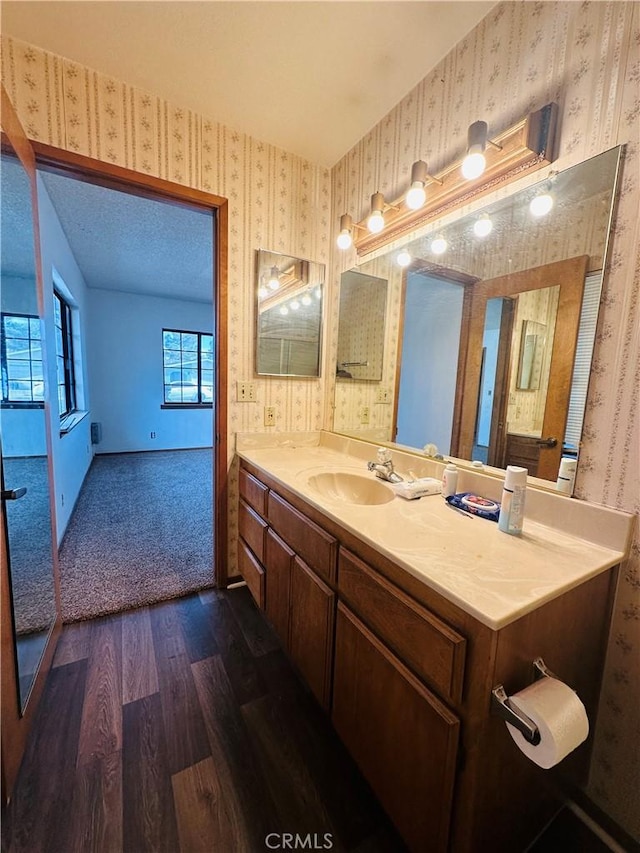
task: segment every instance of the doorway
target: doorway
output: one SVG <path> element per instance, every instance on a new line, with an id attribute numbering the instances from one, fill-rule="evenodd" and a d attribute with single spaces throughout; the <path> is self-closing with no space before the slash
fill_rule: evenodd
<path id="1" fill-rule="evenodd" d="M 410 268 L 405 277 L 403 323 L 399 361 L 401 365 L 396 413 L 394 440 L 403 445 L 419 448 L 432 443 L 440 453 L 448 456 L 451 452 L 453 425 L 451 416 L 455 399 L 462 328 L 465 282 L 455 280 L 444 271 L 436 272 L 428 269 Z"/>
<path id="2" fill-rule="evenodd" d="M 185 387 L 191 393 L 207 393 L 211 420 L 212 470 L 212 506 L 215 549 L 213 573 L 216 585 L 224 587 L 227 582 L 226 475 L 227 471 L 226 428 L 226 391 L 227 353 L 226 330 L 227 202 L 222 198 L 58 149 L 35 143 L 34 147 L 38 169 L 45 184 L 69 178 L 102 191 L 114 191 L 130 205 L 153 202 L 164 210 L 172 209 L 176 214 L 189 214 L 208 217 L 211 240 L 214 249 L 209 290 L 213 315 L 211 329 L 190 329 L 184 323 L 172 324 L 163 322 L 158 335 L 156 359 L 161 359 L 155 387 L 162 389 L 162 415 L 174 418 L 181 413 L 174 410 L 182 406 L 184 414 L 200 402 L 184 396 Z M 204 347 L 210 346 L 210 364 L 199 363 L 200 375 L 195 384 L 191 381 L 194 364 L 186 364 L 186 354 L 177 355 L 178 360 L 184 356 L 185 364 L 179 365 L 185 380 L 177 385 L 162 381 L 167 375 L 164 331 L 176 333 L 172 325 L 180 325 L 178 332 L 187 335 L 212 332 L 208 340 L 197 342 Z M 103 423 L 97 421 L 92 424 L 91 437 L 96 449 L 100 450 L 99 442 L 104 439 Z M 126 308 L 121 314 L 122 323 L 110 329 L 115 342 L 122 332 L 130 310 Z M 154 449 L 151 445 L 139 448 L 128 445 L 121 448 L 130 451 Z M 185 351 L 191 349 L 192 339 L 183 337 Z M 159 437 L 153 428 L 148 431 L 150 442 Z M 139 294 L 128 294 L 129 301 L 144 298 Z M 204 374 L 211 369 L 210 385 Z M 95 310 L 104 317 L 101 306 Z"/>

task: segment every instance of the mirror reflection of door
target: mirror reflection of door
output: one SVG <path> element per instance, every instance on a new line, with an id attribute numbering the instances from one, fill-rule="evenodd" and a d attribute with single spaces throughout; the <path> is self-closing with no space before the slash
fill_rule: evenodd
<path id="1" fill-rule="evenodd" d="M 34 240 L 30 180 L 20 161 L 3 151 L 1 165 L 2 192 L 1 197 L 2 232 L 0 259 L 1 281 L 0 295 L 1 411 L 2 487 L 5 530 L 17 667 L 20 710 L 24 709 L 35 679 L 56 615 L 53 569 L 53 548 L 48 459 L 46 432 L 43 347 L 34 255 Z"/>
<path id="2" fill-rule="evenodd" d="M 496 297 L 487 301 L 483 342 L 483 349 L 476 429 L 473 451 L 473 459 L 495 467 L 503 467 L 506 436 L 506 404 L 508 388 L 508 375 L 513 319 L 513 300 L 502 297 Z"/>
<path id="3" fill-rule="evenodd" d="M 528 469 L 530 475 L 552 480 L 556 478 L 563 449 L 588 256 L 578 257 L 479 282 L 474 288 L 461 421 L 460 457 L 466 458 L 481 450 L 479 437 L 486 438 L 486 403 L 479 383 L 488 383 L 486 361 L 482 377 L 482 354 L 490 337 L 491 326 L 495 329 L 497 312 L 500 303 L 500 330 L 497 354 L 489 443 L 486 451 L 488 464 L 500 467 L 519 465 Z M 529 330 L 543 327 L 545 335 L 537 334 L 535 357 L 540 365 L 531 365 L 539 374 L 534 387 L 523 388 L 521 367 L 523 340 Z M 504 305 L 513 301 L 513 318 L 507 319 Z"/>

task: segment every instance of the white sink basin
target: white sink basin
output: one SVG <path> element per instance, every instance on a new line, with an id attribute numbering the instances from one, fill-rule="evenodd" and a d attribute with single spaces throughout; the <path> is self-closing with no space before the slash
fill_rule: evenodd
<path id="1" fill-rule="evenodd" d="M 310 487 L 326 498 L 352 504 L 369 505 L 377 505 L 384 504 L 393 500 L 395 496 L 393 491 L 373 476 L 369 477 L 355 473 L 335 472 L 322 472 L 309 477 L 307 482 Z"/>

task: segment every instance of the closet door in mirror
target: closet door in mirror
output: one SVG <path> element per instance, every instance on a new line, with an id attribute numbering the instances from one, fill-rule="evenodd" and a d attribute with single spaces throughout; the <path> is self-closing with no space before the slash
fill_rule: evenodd
<path id="1" fill-rule="evenodd" d="M 45 384 L 44 299 L 40 264 L 34 155 L 4 88 L 2 92 L 1 216 L 2 230 L 0 245 L 0 428 L 0 476 L 2 489 L 1 538 L 2 678 L 2 786 L 4 799 L 9 799 L 51 660 L 60 627 L 57 584 L 57 549 L 55 543 L 49 409 Z"/>

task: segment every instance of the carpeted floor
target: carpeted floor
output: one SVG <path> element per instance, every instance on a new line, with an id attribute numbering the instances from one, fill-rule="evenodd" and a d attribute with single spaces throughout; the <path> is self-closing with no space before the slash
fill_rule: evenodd
<path id="1" fill-rule="evenodd" d="M 212 449 L 97 455 L 86 478 L 60 550 L 61 593 L 63 622 L 70 622 L 137 607 L 177 596 L 213 585 L 213 518 Z"/>
<path id="2" fill-rule="evenodd" d="M 27 487 L 26 495 L 18 500 L 5 502 L 9 545 L 12 593 L 16 631 L 18 635 L 34 634 L 49 628 L 56 616 L 53 576 L 52 534 L 49 502 L 47 457 L 9 458 L 3 460 L 5 484 L 9 488 Z"/>

